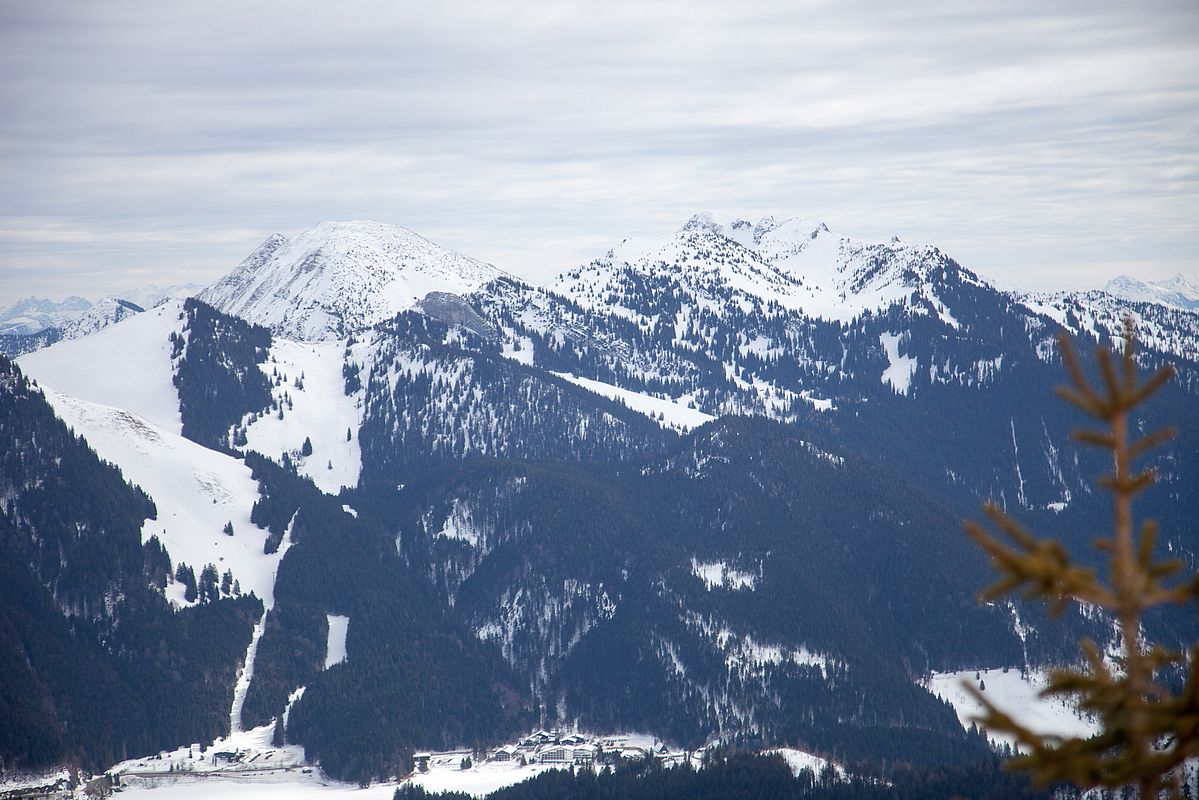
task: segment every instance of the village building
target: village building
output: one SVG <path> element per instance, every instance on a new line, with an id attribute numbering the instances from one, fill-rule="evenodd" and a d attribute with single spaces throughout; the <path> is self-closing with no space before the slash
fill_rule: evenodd
<path id="1" fill-rule="evenodd" d="M 520 751 L 515 745 L 506 745 L 495 750 L 491 755 L 490 761 L 499 762 L 506 762 L 518 760 L 520 756 Z"/>

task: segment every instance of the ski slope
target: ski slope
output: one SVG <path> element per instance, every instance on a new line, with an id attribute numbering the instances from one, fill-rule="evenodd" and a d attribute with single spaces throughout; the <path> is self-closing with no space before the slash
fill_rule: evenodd
<path id="1" fill-rule="evenodd" d="M 275 573 L 283 550 L 269 556 L 262 552 L 266 533 L 250 522 L 250 512 L 260 493 L 247 465 L 235 458 L 206 448 L 131 412 L 83 400 L 46 387 L 44 396 L 64 423 L 83 436 L 100 457 L 119 466 L 126 480 L 141 487 L 154 501 L 158 518 L 143 523 L 142 540 L 157 536 L 177 567 L 182 561 L 192 566 L 197 576 L 205 564 L 213 563 L 220 574 L 230 569 L 243 593 L 254 592 L 268 608 L 272 605 Z M 178 605 L 185 605 L 180 584 L 168 585 L 168 597 Z M 227 536 L 222 529 L 231 521 L 235 534 Z"/>
<path id="2" fill-rule="evenodd" d="M 974 724 L 984 709 L 965 688 L 965 684 L 985 685 L 984 693 L 989 701 L 1021 724 L 1042 735 L 1055 735 L 1067 738 L 1088 738 L 1099 731 L 1098 723 L 1083 716 L 1080 711 L 1063 697 L 1044 698 L 1039 694 L 1047 685 L 1047 674 L 1045 670 L 1032 670 L 1023 674 L 1018 670 L 989 669 L 978 671 L 979 679 L 975 679 L 976 669 L 944 673 L 934 673 L 928 683 L 929 691 L 952 704 L 964 728 Z M 1015 746 L 1015 740 L 1009 736 L 988 731 L 989 739 Z"/>
<path id="3" fill-rule="evenodd" d="M 352 487 L 357 484 L 361 467 L 361 455 L 357 436 L 362 418 L 362 391 L 346 396 L 343 371 L 346 342 L 302 342 L 275 338 L 268 358 L 259 367 L 272 380 L 275 373 L 287 377 L 278 386 L 272 385 L 272 395 L 279 400 L 290 399 L 281 420 L 276 414 L 265 414 L 246 428 L 247 447 L 278 461 L 287 452 L 301 474 L 310 478 L 325 493 L 336 494 L 344 487 Z M 314 447 L 311 456 L 302 456 L 302 447 L 307 437 Z"/>

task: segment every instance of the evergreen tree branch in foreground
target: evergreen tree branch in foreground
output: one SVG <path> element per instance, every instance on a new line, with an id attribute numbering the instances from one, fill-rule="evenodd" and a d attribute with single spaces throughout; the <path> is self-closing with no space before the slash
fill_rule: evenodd
<path id="1" fill-rule="evenodd" d="M 1044 695 L 1076 698 L 1079 707 L 1099 719 L 1102 732 L 1088 740 L 1036 734 L 994 706 L 973 686 L 967 687 L 985 709 L 979 720 L 987 729 L 1012 735 L 1027 753 L 1013 760 L 1012 768 L 1027 770 L 1039 784 L 1067 781 L 1084 788 L 1137 786 L 1140 798 L 1157 798 L 1164 787 L 1180 798 L 1177 767 L 1199 754 L 1199 643 L 1192 645 L 1189 656 L 1144 640 L 1140 619 L 1147 609 L 1199 599 L 1199 575 L 1181 579 L 1182 562 L 1153 560 L 1158 528 L 1154 520 L 1145 521 L 1137 534 L 1132 511 L 1133 498 L 1157 480 L 1153 469 L 1135 471 L 1133 461 L 1175 435 L 1169 428 L 1130 442 L 1130 413 L 1173 377 L 1174 369 L 1167 365 L 1142 382 L 1138 379 L 1133 324 L 1127 319 L 1121 356 L 1101 347 L 1096 351 L 1102 384 L 1092 387 L 1067 336 L 1059 335 L 1060 349 L 1073 384 L 1057 389 L 1060 396 L 1103 424 L 1105 430 L 1077 430 L 1072 437 L 1078 442 L 1111 450 L 1115 472 L 1100 478 L 1098 484 L 1113 494 L 1115 527 L 1111 536 L 1097 539 L 1094 547 L 1109 555 L 1107 575 L 1100 577 L 1093 570 L 1077 565 L 1060 542 L 1036 537 L 993 503 L 983 509 L 1002 536 L 991 535 L 981 524 L 967 522 L 966 532 L 987 553 L 1001 578 L 983 593 L 982 600 L 991 600 L 1023 587 L 1025 597 L 1041 600 L 1057 613 L 1074 601 L 1105 609 L 1117 619 L 1124 649 L 1113 670 L 1092 640 L 1081 640 L 1082 667 L 1052 671 Z M 1174 694 L 1159 680 L 1163 670 L 1172 666 L 1185 674 L 1181 692 Z"/>

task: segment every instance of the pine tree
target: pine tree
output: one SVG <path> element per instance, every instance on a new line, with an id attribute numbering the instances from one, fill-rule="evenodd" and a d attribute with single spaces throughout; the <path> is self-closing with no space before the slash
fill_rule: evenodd
<path id="1" fill-rule="evenodd" d="M 202 603 L 213 602 L 219 599 L 219 575 L 214 564 L 208 563 L 202 570 L 199 583 L 199 595 Z"/>
<path id="2" fill-rule="evenodd" d="M 302 445 L 301 452 L 301 456 L 306 457 L 311 456 L 313 452 L 313 446 L 310 437 L 306 437 Z"/>
<path id="3" fill-rule="evenodd" d="M 197 598 L 197 591 L 195 574 L 191 566 L 184 563 L 180 563 L 176 570 L 175 576 L 177 581 L 183 584 L 185 588 L 184 599 L 188 602 L 194 602 Z"/>
<path id="4" fill-rule="evenodd" d="M 1199 645 L 1194 644 L 1189 655 L 1144 640 L 1140 619 L 1146 610 L 1169 604 L 1184 605 L 1199 597 L 1199 574 L 1179 581 L 1182 561 L 1156 561 L 1153 554 L 1159 527 L 1153 519 L 1143 523 L 1137 535 L 1132 514 L 1132 500 L 1157 479 L 1153 469 L 1134 471 L 1133 460 L 1174 436 L 1169 428 L 1130 442 L 1130 413 L 1172 378 L 1173 369 L 1166 365 L 1141 384 L 1137 375 L 1134 330 L 1130 319 L 1126 324 L 1119 368 L 1108 348 L 1096 350 L 1103 384 L 1095 389 L 1088 380 L 1066 335 L 1059 335 L 1060 349 L 1074 386 L 1059 386 L 1058 395 L 1107 427 L 1103 431 L 1081 430 L 1072 435 L 1077 441 L 1111 451 L 1115 472 L 1098 480 L 1114 497 L 1114 533 L 1095 542 L 1097 548 L 1111 557 L 1106 577 L 1077 564 L 1059 541 L 1038 538 L 993 504 L 983 507 L 986 514 L 1011 544 L 1002 541 L 975 522 L 966 523 L 967 532 L 990 557 L 1001 579 L 982 594 L 989 601 L 1024 586 L 1026 596 L 1046 602 L 1057 613 L 1073 602 L 1088 603 L 1115 616 L 1124 646 L 1118 669 L 1110 669 L 1093 640 L 1080 641 L 1085 667 L 1052 671 L 1044 696 L 1069 696 L 1101 722 L 1101 733 L 1090 739 L 1066 739 L 1032 732 L 984 698 L 979 690 L 967 686 L 985 710 L 980 720 L 991 730 L 1010 734 L 1028 752 L 1012 761 L 1015 768 L 1026 770 L 1042 785 L 1065 780 L 1085 789 L 1136 786 L 1140 798 L 1157 798 L 1164 784 L 1180 798 L 1178 766 L 1199 755 Z M 1167 667 L 1185 672 L 1182 689 L 1176 694 L 1158 678 Z"/>

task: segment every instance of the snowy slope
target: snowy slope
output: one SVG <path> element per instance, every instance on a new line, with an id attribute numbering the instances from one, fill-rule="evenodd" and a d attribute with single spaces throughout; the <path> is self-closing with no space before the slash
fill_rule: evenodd
<path id="1" fill-rule="evenodd" d="M 65 340 L 81 338 L 96 332 L 144 310 L 140 305 L 131 302 L 110 297 L 105 297 L 94 304 L 80 316 L 62 327 L 61 339 Z"/>
<path id="2" fill-rule="evenodd" d="M 321 490 L 333 494 L 357 484 L 362 461 L 357 435 L 362 420 L 362 391 L 346 396 L 344 389 L 343 365 L 346 346 L 344 342 L 302 342 L 274 339 L 269 357 L 259 366 L 272 381 L 272 395 L 286 404 L 282 420 L 275 414 L 267 414 L 253 421 L 246 429 L 247 447 L 279 461 L 287 452 L 301 474 L 309 476 Z M 313 448 L 311 456 L 301 455 L 305 438 L 310 438 Z M 354 356 L 361 361 L 367 355 L 360 355 L 365 345 L 359 345 Z"/>
<path id="3" fill-rule="evenodd" d="M 347 792 L 350 787 L 330 782 L 314 770 L 305 769 L 304 748 L 299 745 L 273 746 L 273 725 L 265 725 L 246 731 L 236 731 L 209 744 L 193 743 L 147 757 L 130 759 L 114 765 L 107 772 L 122 775 L 125 796 L 174 798 L 285 797 L 306 796 L 308 790 L 329 797 L 341 796 L 328 790 L 336 786 Z M 241 760 L 232 762 L 224 758 L 214 758 L 219 753 L 242 753 Z M 358 791 L 355 796 L 369 796 Z"/>
<path id="4" fill-rule="evenodd" d="M 122 797 L 128 800 L 392 800 L 396 787 L 392 784 L 375 784 L 365 789 L 353 784 L 335 782 L 312 770 L 310 775 L 298 769 L 292 769 L 275 775 L 249 776 L 235 773 L 225 775 L 208 772 L 202 777 L 177 776 L 173 775 L 152 781 L 126 778 Z M 229 744 L 236 750 L 237 741 Z"/>
<path id="5" fill-rule="evenodd" d="M 1011 293 L 1014 299 L 1035 314 L 1046 317 L 1075 335 L 1086 334 L 1105 342 L 1114 341 L 1121 337 L 1125 318 L 1131 317 L 1135 321 L 1139 345 L 1199 362 L 1199 311 L 1192 311 L 1157 302 L 1131 300 L 1102 291 L 1082 292 L 1028 293 Z"/>
<path id="6" fill-rule="evenodd" d="M 968 682 L 977 688 L 981 686 L 987 698 L 1001 710 L 1032 730 L 1045 735 L 1088 738 L 1098 732 L 1098 723 L 1083 717 L 1079 711 L 1063 698 L 1043 698 L 1038 694 L 1048 684 L 1045 670 L 1033 670 L 1023 674 L 1017 670 L 988 669 L 977 672 L 979 677 L 975 680 L 975 670 L 933 674 L 928 683 L 929 691 L 952 704 L 962 724 L 967 727 L 974 723 L 983 708 L 967 691 L 964 684 Z M 991 733 L 990 738 L 1001 743 L 1014 744 L 1014 740 L 1005 735 Z"/>
<path id="7" fill-rule="evenodd" d="M 172 301 L 150 311 L 134 315 L 95 333 L 75 340 L 63 341 L 18 359 L 21 369 L 32 378 L 62 394 L 131 412 L 170 434 L 178 434 L 182 429 L 177 393 L 172 381 L 173 373 L 169 335 L 182 331 L 181 302 Z"/>
<path id="8" fill-rule="evenodd" d="M 347 657 L 346 642 L 350 620 L 347 616 L 327 614 L 328 632 L 325 661 L 324 665 L 326 669 L 345 661 Z"/>
<path id="9" fill-rule="evenodd" d="M 847 773 L 843 767 L 818 756 L 799 750 L 791 748 L 780 748 L 765 751 L 766 754 L 776 754 L 782 757 L 797 777 L 804 770 L 810 770 L 817 778 L 830 763 L 839 777 L 844 778 Z"/>
<path id="10" fill-rule="evenodd" d="M 354 221 L 346 222 L 324 222 L 290 240 L 274 234 L 236 268 L 200 293 L 198 298 L 225 312 L 267 327 L 282 337 L 310 341 L 337 339 L 360 332 L 411 307 L 431 291 L 468 294 L 503 274 L 498 268 L 442 248 L 407 229 L 378 222 Z"/>
<path id="11" fill-rule="evenodd" d="M 252 479 L 250 469 L 240 460 L 206 448 L 128 411 L 85 401 L 46 388 L 45 396 L 59 417 L 85 439 L 100 457 L 117 465 L 128 481 L 139 486 L 154 500 L 158 519 L 145 521 L 142 530 L 143 541 L 155 534 L 169 553 L 174 566 L 186 561 L 198 575 L 204 564 L 213 563 L 221 574 L 230 569 L 244 594 L 253 591 L 269 608 L 272 603 L 275 571 L 284 550 L 269 556 L 262 552 L 266 533 L 250 522 L 250 512 L 259 495 L 257 482 Z M 172 583 L 167 592 L 173 601 L 182 604 L 182 587 Z M 227 522 L 233 522 L 234 536 L 222 532 Z"/>
<path id="12" fill-rule="evenodd" d="M 553 373 L 559 377 L 600 395 L 620 402 L 629 408 L 643 414 L 656 421 L 664 428 L 671 428 L 685 432 L 711 421 L 714 417 L 689 407 L 685 401 L 656 397 L 623 389 L 600 381 L 580 377 L 567 373 Z"/>

